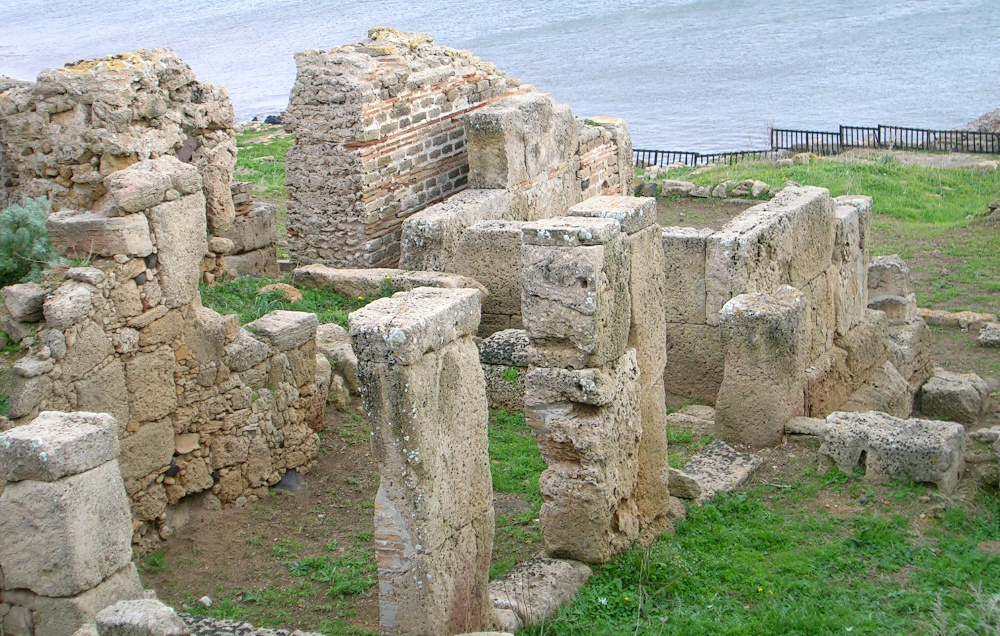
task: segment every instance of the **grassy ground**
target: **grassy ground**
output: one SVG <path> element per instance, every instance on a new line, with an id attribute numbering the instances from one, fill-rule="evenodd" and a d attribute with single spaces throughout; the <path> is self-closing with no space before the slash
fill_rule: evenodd
<path id="1" fill-rule="evenodd" d="M 241 324 L 246 324 L 274 310 L 304 311 L 316 314 L 320 323 L 335 323 L 347 328 L 347 317 L 350 312 L 366 304 L 364 300 L 348 299 L 329 291 L 305 287 L 298 288 L 303 296 L 303 300 L 292 303 L 279 291 L 271 291 L 259 296 L 257 294 L 262 287 L 277 283 L 289 283 L 289 277 L 276 278 L 261 277 L 257 278 L 239 278 L 211 286 L 201 285 L 200 292 L 203 305 L 210 308 L 223 315 L 235 313 L 239 315 Z"/>
<path id="2" fill-rule="evenodd" d="M 260 125 L 252 129 L 247 129 L 237 134 L 238 155 L 234 173 L 234 180 L 254 183 L 253 193 L 254 199 L 274 203 L 278 209 L 279 240 L 278 255 L 280 259 L 288 258 L 288 250 L 284 239 L 287 228 L 287 212 L 285 182 L 285 155 L 294 143 L 294 139 L 279 126 Z"/>

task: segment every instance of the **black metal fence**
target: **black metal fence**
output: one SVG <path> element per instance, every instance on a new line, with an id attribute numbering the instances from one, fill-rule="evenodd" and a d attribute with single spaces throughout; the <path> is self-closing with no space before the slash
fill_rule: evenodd
<path id="1" fill-rule="evenodd" d="M 662 167 L 676 163 L 692 166 L 710 163 L 734 163 L 742 160 L 775 158 L 781 151 L 808 152 L 820 155 L 830 155 L 856 148 L 914 150 L 1000 154 L 1000 133 L 977 132 L 952 130 L 936 130 L 880 125 L 873 127 L 840 126 L 838 132 L 784 129 L 772 128 L 770 132 L 770 150 L 714 153 L 706 154 L 694 152 L 639 149 L 633 150 L 634 162 L 637 167 L 657 166 Z"/>

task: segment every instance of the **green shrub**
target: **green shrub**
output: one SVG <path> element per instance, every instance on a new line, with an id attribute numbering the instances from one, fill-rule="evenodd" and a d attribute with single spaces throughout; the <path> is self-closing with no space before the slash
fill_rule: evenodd
<path id="1" fill-rule="evenodd" d="M 50 207 L 48 201 L 44 197 L 24 199 L 21 205 L 11 205 L 0 213 L 0 287 L 38 278 L 42 270 L 57 259 L 47 234 L 45 223 Z"/>

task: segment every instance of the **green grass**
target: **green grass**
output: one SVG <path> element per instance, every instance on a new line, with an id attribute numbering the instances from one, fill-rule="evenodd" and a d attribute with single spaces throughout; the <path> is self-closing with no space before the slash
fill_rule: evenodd
<path id="1" fill-rule="evenodd" d="M 537 520 L 542 501 L 539 486 L 539 476 L 546 466 L 539 451 L 531 429 L 525 425 L 524 412 L 510 413 L 503 411 L 492 411 L 489 425 L 489 452 L 494 493 L 513 496 L 527 503 L 531 508 L 517 514 L 497 514 L 491 578 L 497 578 L 519 562 L 531 557 L 541 547 L 541 535 Z"/>
<path id="2" fill-rule="evenodd" d="M 743 162 L 722 166 L 698 175 L 692 175 L 693 169 L 676 169 L 669 172 L 668 178 L 689 180 L 699 185 L 713 186 L 725 180 L 739 181 L 753 179 L 764 181 L 774 188 L 781 187 L 786 180 L 829 188 L 833 197 L 848 194 L 864 194 L 874 197 L 876 214 L 913 222 L 937 224 L 964 224 L 966 215 L 980 216 L 987 214 L 987 204 L 1000 194 L 1000 173 L 985 173 L 975 168 L 933 168 L 902 164 L 887 153 L 881 160 L 874 163 L 850 163 L 821 158 L 809 164 L 780 168 L 769 162 Z"/>
<path id="3" fill-rule="evenodd" d="M 281 133 L 281 126 L 269 126 L 259 131 L 246 131 L 237 135 L 237 145 L 239 149 L 234 173 L 237 180 L 254 182 L 254 193 L 270 200 L 283 199 L 285 195 L 285 157 L 287 152 L 294 144 L 294 139 L 290 136 L 271 136 Z"/>
<path id="4" fill-rule="evenodd" d="M 996 633 L 982 626 L 991 620 L 982 606 L 1000 591 L 1000 558 L 978 551 L 978 542 L 998 539 L 996 498 L 985 498 L 976 506 L 951 505 L 939 521 L 917 532 L 909 518 L 872 504 L 841 518 L 810 504 L 822 493 L 870 493 L 878 489 L 854 476 L 836 473 L 827 477 L 807 475 L 785 490 L 758 486 L 689 510 L 687 519 L 678 523 L 676 535 L 664 537 L 649 549 L 632 549 L 601 568 L 577 596 L 574 603 L 561 609 L 544 627 L 544 634 L 895 634 Z M 925 491 L 920 486 L 896 483 L 878 496 L 908 503 Z M 958 631 L 961 624 L 974 631 Z"/>
<path id="5" fill-rule="evenodd" d="M 306 287 L 298 288 L 303 295 L 303 300 L 293 303 L 289 302 L 281 292 L 269 292 L 261 296 L 257 296 L 258 289 L 279 282 L 289 283 L 287 278 L 276 279 L 267 277 L 255 278 L 239 278 L 212 286 L 202 285 L 200 290 L 203 304 L 221 314 L 239 314 L 241 325 L 251 322 L 271 311 L 278 310 L 304 311 L 316 314 L 320 323 L 336 323 L 346 328 L 348 313 L 367 303 L 362 300 L 345 298 L 331 291 Z"/>

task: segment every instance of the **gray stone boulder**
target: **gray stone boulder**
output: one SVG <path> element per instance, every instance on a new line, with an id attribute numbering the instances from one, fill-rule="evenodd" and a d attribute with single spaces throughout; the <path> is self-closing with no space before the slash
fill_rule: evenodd
<path id="1" fill-rule="evenodd" d="M 29 282 L 7 286 L 0 290 L 5 308 L 13 320 L 21 322 L 36 322 L 42 319 L 42 308 L 47 290 L 36 283 Z"/>
<path id="2" fill-rule="evenodd" d="M 746 482 L 760 465 L 762 460 L 758 457 L 737 451 L 722 441 L 716 441 L 702 448 L 681 470 L 685 475 L 696 481 L 701 488 L 700 500 L 704 501 L 721 492 L 730 492 Z"/>
<path id="3" fill-rule="evenodd" d="M 666 179 L 660 182 L 660 196 L 678 195 L 687 196 L 697 187 L 694 183 L 685 181 Z"/>
<path id="4" fill-rule="evenodd" d="M 96 615 L 96 624 L 98 636 L 188 636 L 191 632 L 172 608 L 155 599 L 142 599 L 121 601 L 102 610 Z"/>
<path id="5" fill-rule="evenodd" d="M 65 413 L 44 411 L 29 424 L 14 428 L 0 435 L 0 481 L 13 482 L 27 480 L 52 482 L 67 476 L 87 471 L 118 457 L 120 450 L 118 438 L 118 424 L 111 415 L 96 413 Z"/>
<path id="6" fill-rule="evenodd" d="M 990 322 L 982 325 L 980 331 L 977 341 L 979 346 L 995 348 L 1000 347 L 1000 322 Z"/>
<path id="7" fill-rule="evenodd" d="M 950 421 L 965 423 L 975 423 L 984 411 L 989 395 L 989 385 L 976 374 L 953 373 L 937 367 L 932 377 L 923 385 L 920 395 L 920 411 L 925 415 Z"/>
<path id="8" fill-rule="evenodd" d="M 934 483 L 943 492 L 951 492 L 957 487 L 959 476 L 964 469 L 966 441 L 964 426 L 953 422 L 897 418 L 884 413 L 872 411 L 865 413 L 834 412 L 826 418 L 829 427 L 824 434 L 819 454 L 826 468 L 834 466 L 847 473 L 859 466 L 864 466 L 866 479 L 879 483 L 887 483 L 897 479 Z"/>

